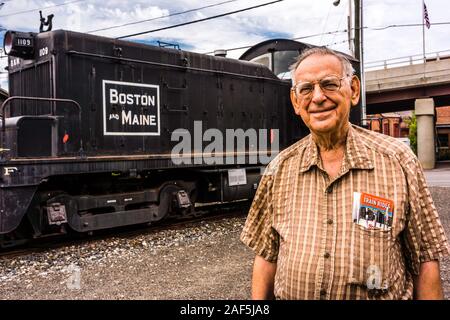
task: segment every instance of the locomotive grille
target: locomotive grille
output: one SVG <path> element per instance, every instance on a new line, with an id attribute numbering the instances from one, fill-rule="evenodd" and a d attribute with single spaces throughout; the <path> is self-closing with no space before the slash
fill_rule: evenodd
<path id="1" fill-rule="evenodd" d="M 9 75 L 9 82 L 10 96 L 46 97 L 47 98 L 52 97 L 52 72 L 51 61 L 45 61 L 13 73 Z M 7 117 L 11 117 L 23 115 L 34 115 L 51 114 L 51 105 L 47 102 L 25 101 L 13 101 L 8 109 L 6 109 L 6 113 Z"/>

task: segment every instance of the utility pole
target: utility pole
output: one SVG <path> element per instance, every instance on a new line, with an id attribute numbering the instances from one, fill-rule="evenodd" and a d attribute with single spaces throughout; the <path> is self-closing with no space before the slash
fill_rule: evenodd
<path id="1" fill-rule="evenodd" d="M 364 62 L 363 39 L 363 0 L 354 0 L 354 13 L 352 7 L 352 0 L 348 0 L 349 2 L 348 32 L 349 49 L 353 54 L 356 59 L 360 61 L 361 87 L 361 111 L 362 125 L 366 127 L 366 98 L 365 85 Z M 352 13 L 354 17 L 354 45 L 352 46 L 351 32 L 352 18 Z M 341 0 L 336 0 L 332 2 L 334 6 L 338 6 Z"/>
<path id="2" fill-rule="evenodd" d="M 360 0 L 354 0 L 355 6 L 354 4 L 355 10 L 354 15 L 355 25 L 354 23 L 355 28 L 354 45 L 354 55 L 356 59 L 360 61 L 360 43 L 361 45 L 360 38 L 360 30 L 361 24 L 359 10 L 360 4 Z M 350 2 L 353 0 L 349 0 Z"/>
<path id="3" fill-rule="evenodd" d="M 352 17 L 353 13 L 352 6 L 352 2 L 353 1 L 349 0 L 349 13 L 347 17 L 347 27 L 348 33 L 349 51 L 353 54 L 351 55 L 355 56 L 355 50 L 354 41 L 353 31 L 353 24 Z"/>
<path id="4" fill-rule="evenodd" d="M 364 27 L 363 20 L 363 0 L 355 0 L 355 58 L 360 61 L 361 85 L 361 109 L 362 125 L 366 127 L 366 93 L 364 64 L 364 60 L 363 31 Z"/>

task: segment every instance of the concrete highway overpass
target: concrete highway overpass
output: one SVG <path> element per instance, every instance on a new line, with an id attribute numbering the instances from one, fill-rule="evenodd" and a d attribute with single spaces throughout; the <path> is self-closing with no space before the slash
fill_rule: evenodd
<path id="1" fill-rule="evenodd" d="M 384 68 L 379 70 L 365 71 L 366 83 L 366 94 L 367 114 L 373 114 L 409 110 L 414 110 L 415 99 L 429 98 L 433 98 L 435 107 L 450 105 L 450 55 L 443 58 L 438 58 L 419 64 L 412 64 L 405 66 Z"/>

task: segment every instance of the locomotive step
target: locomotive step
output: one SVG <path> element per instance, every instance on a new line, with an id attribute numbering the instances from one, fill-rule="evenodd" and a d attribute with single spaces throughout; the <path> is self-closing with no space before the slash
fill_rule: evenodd
<path id="1" fill-rule="evenodd" d="M 74 215 L 69 219 L 68 224 L 74 229 L 79 232 L 86 232 L 96 230 L 105 229 L 128 225 L 148 223 L 154 221 L 160 220 L 157 205 L 151 205 L 147 208 L 143 208 L 139 209 L 92 215 L 78 216 L 80 215 Z"/>

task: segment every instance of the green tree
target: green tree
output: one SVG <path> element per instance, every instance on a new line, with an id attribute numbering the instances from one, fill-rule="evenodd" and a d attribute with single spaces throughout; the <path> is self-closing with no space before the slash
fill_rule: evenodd
<path id="1" fill-rule="evenodd" d="M 413 113 L 411 119 L 410 119 L 406 121 L 408 124 L 409 130 L 409 134 L 410 144 L 411 148 L 416 155 L 417 155 L 417 124 L 416 117 L 415 113 Z"/>

